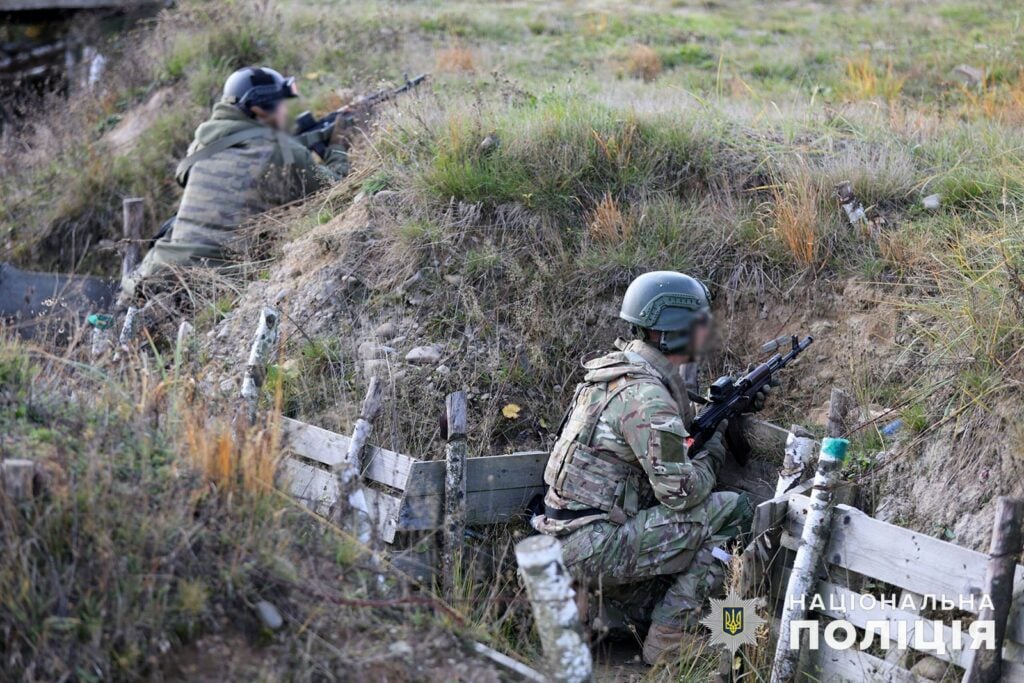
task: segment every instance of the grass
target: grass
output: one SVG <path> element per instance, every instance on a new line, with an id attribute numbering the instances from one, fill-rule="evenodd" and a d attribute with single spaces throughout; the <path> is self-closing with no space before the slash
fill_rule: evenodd
<path id="1" fill-rule="evenodd" d="M 130 41 L 104 98 L 72 98 L 64 112 L 3 141 L 0 223 L 4 257 L 28 266 L 115 272 L 117 255 L 96 245 L 117 237 L 121 197 L 143 195 L 152 227 L 173 210 L 178 195 L 170 173 L 232 68 L 255 61 L 299 75 L 305 105 L 322 111 L 403 74 L 434 70 L 430 87 L 385 109 L 371 134 L 352 150 L 357 176 L 338 190 L 274 215 L 270 228 L 291 242 L 261 265 L 256 286 L 234 283 L 196 309 L 199 358 L 186 372 L 152 360 L 149 371 L 101 379 L 66 358 L 0 345 L 0 448 L 55 467 L 49 508 L 4 515 L 0 591 L 16 597 L 1 626 L 20 636 L 0 645 L 5 673 L 128 679 L 154 675 L 172 653 L 239 623 L 278 660 L 313 678 L 328 677 L 334 662 L 376 675 L 413 676 L 384 670 L 382 643 L 403 639 L 450 651 L 457 646 L 427 609 L 391 611 L 382 616 L 313 599 L 300 588 L 309 580 L 336 599 L 368 595 L 359 548 L 268 491 L 275 435 L 272 421 L 238 439 L 231 438 L 224 406 L 202 404 L 231 373 L 238 332 L 247 313 L 283 286 L 314 288 L 352 273 L 360 283 L 315 301 L 285 344 L 285 357 L 270 371 L 268 408 L 345 432 L 366 383 L 355 350 L 374 323 L 393 320 L 410 343 L 443 343 L 448 373 L 402 366 L 375 434 L 382 445 L 427 456 L 440 454 L 436 409 L 446 391 L 470 388 L 474 453 L 545 446 L 579 376 L 578 357 L 610 345 L 617 332 L 614 304 L 631 278 L 647 269 L 678 269 L 709 280 L 725 320 L 723 353 L 701 369 L 726 371 L 751 355 L 746 343 L 772 326 L 813 324 L 818 318 L 893 317 L 893 338 L 872 342 L 871 355 L 818 359 L 771 415 L 803 420 L 826 387 L 815 385 L 819 365 L 836 372 L 828 381 L 854 385 L 863 404 L 891 408 L 907 425 L 899 441 L 908 468 L 931 462 L 935 444 L 956 443 L 958 472 L 1010 457 L 958 441 L 966 426 L 989 425 L 997 435 L 1008 398 L 1024 378 L 1020 350 L 1024 342 L 1024 240 L 1016 217 L 1024 197 L 1021 45 L 1013 9 L 991 1 L 947 3 L 924 15 L 909 3 L 816 9 L 730 0 L 708 8 L 689 2 L 657 2 L 605 11 L 560 3 L 364 3 L 344 13 L 317 3 L 178 3 Z M 532 656 L 538 651 L 521 601 L 504 610 L 514 580 L 466 576 L 461 589 L 473 635 Z M 145 125 L 144 144 L 114 158 L 96 140 L 160 87 L 172 90 L 174 103 Z M 266 596 L 303 627 L 277 637 L 258 633 L 250 606 Z M 835 185 L 848 180 L 873 221 L 871 229 L 851 229 L 834 199 Z M 861 475 L 875 475 L 875 452 L 889 446 L 871 425 L 855 437 Z M 982 67 L 987 77 L 976 87 L 963 87 L 949 76 L 959 62 Z M 657 675 L 697 677 L 710 664 L 698 656 Z M 919 199 L 937 192 L 940 209 L 926 212 Z M 501 415 L 509 402 L 524 408 L 515 421 Z M 292 291 L 282 306 L 299 306 L 306 292 Z M 349 205 L 361 189 L 366 220 Z M 869 287 L 875 306 L 847 291 Z"/>
<path id="2" fill-rule="evenodd" d="M 346 605 L 376 594 L 367 554 L 328 521 L 314 517 L 275 491 L 272 483 L 280 448 L 274 413 L 255 427 L 238 429 L 194 388 L 194 380 L 174 372 L 161 378 L 116 379 L 7 341 L 0 347 L 2 450 L 5 457 L 29 457 L 45 474 L 45 492 L 37 498 L 19 502 L 0 494 L 0 588 L 4 597 L 0 626 L 9 636 L 0 643 L 0 675 L 12 681 L 26 676 L 49 679 L 134 680 L 172 673 L 189 645 L 201 639 L 250 639 L 263 644 L 232 674 L 244 678 L 318 678 L 340 666 L 373 677 L 413 680 L 412 666 L 379 662 L 380 639 L 413 642 L 417 671 L 442 670 L 453 646 L 453 623 L 442 628 L 426 608 L 393 610 L 324 605 L 335 599 Z M 260 599 L 272 601 L 286 618 L 285 632 L 274 634 L 259 625 L 253 607 Z M 89 402 L 67 402 L 61 390 L 70 384 L 91 392 Z M 12 398 L 31 396 L 27 412 Z M 403 579 L 394 574 L 392 590 L 400 590 Z"/>

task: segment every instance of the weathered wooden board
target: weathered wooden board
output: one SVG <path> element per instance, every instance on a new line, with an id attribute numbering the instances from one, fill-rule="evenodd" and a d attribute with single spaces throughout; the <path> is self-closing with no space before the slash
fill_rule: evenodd
<path id="1" fill-rule="evenodd" d="M 813 611 L 830 618 L 846 620 L 858 628 L 864 629 L 868 621 L 887 622 L 890 626 L 889 648 L 894 649 L 897 644 L 897 626 L 901 621 L 907 625 L 908 641 L 913 649 L 915 627 L 921 618 L 919 614 L 901 609 L 882 606 L 880 602 L 860 604 L 860 594 L 822 578 L 816 583 L 815 594 L 820 596 L 825 609 Z M 935 642 L 936 635 L 946 646 L 946 653 L 926 652 L 941 660 L 963 667 L 969 664 L 975 651 L 970 648 L 972 640 L 965 625 L 962 631 L 961 649 L 953 650 L 954 640 L 952 627 L 942 626 L 937 634 L 930 619 L 922 623 L 923 642 Z M 788 568 L 780 572 L 780 585 L 776 587 L 782 600 L 790 572 Z M 878 643 L 878 636 L 874 635 L 874 642 Z"/>
<path id="2" fill-rule="evenodd" d="M 896 683 L 923 683 L 925 680 L 907 670 L 867 653 L 856 649 L 840 650 L 824 648 L 818 650 L 815 664 L 820 668 L 820 673 L 816 676 L 811 672 L 812 679 L 824 683 L 847 682 Z"/>
<path id="3" fill-rule="evenodd" d="M 980 589 L 987 565 L 986 555 L 929 536 L 880 521 L 846 505 L 835 507 L 830 540 L 825 556 L 829 563 L 918 593 L 950 597 L 967 596 Z M 803 496 L 791 496 L 787 517 L 787 532 L 783 537 L 783 545 L 796 549 L 810 499 Z M 1018 580 L 1022 577 L 1023 568 L 1018 567 Z"/>
<path id="4" fill-rule="evenodd" d="M 295 458 L 283 458 L 278 474 L 278 485 L 311 510 L 322 516 L 330 515 L 333 506 L 338 497 L 338 486 L 337 479 L 331 471 Z M 392 542 L 396 533 L 401 501 L 398 497 L 369 488 L 364 488 L 369 509 L 376 512 L 378 531 L 382 540 L 388 543 Z"/>
<path id="5" fill-rule="evenodd" d="M 534 496 L 543 493 L 543 486 L 505 489 L 474 491 L 467 493 L 467 524 L 474 525 L 496 524 L 508 521 L 523 513 Z M 422 530 L 431 530 L 439 528 L 442 518 L 443 496 L 408 496 L 403 499 L 398 525 L 399 531 Z"/>
<path id="6" fill-rule="evenodd" d="M 543 473 L 548 455 L 544 450 L 510 454 L 480 457 L 471 457 L 466 459 L 466 493 L 537 487 L 543 485 Z M 413 497 L 420 496 L 439 495 L 444 491 L 445 461 L 414 461 L 405 490 L 407 496 Z"/>
<path id="7" fill-rule="evenodd" d="M 332 432 L 310 424 L 287 418 L 282 418 L 282 441 L 285 448 L 307 459 L 331 468 L 345 462 L 351 440 L 348 436 Z M 373 446 L 368 446 L 364 449 L 361 470 L 364 477 L 382 485 L 402 491 L 407 487 L 411 470 L 416 460 L 409 456 Z"/>

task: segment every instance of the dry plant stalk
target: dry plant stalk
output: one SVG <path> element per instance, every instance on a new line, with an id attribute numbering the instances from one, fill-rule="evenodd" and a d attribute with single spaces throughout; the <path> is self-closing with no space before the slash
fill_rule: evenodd
<path id="1" fill-rule="evenodd" d="M 595 242 L 610 243 L 620 243 L 629 239 L 633 228 L 632 222 L 628 216 L 624 214 L 616 200 L 609 192 L 605 192 L 601 199 L 592 211 L 588 215 L 588 231 L 590 236 Z"/>
<path id="2" fill-rule="evenodd" d="M 207 479 L 223 491 L 249 493 L 257 493 L 271 489 L 280 449 L 280 431 L 277 418 L 272 418 L 264 427 L 233 427 L 229 419 L 209 419 L 207 410 L 202 404 L 185 408 L 183 437 L 184 445 L 192 463 Z"/>
<path id="3" fill-rule="evenodd" d="M 437 70 L 441 72 L 454 72 L 473 73 L 476 69 L 474 55 L 471 49 L 457 44 L 437 52 L 436 57 L 436 62 Z"/>
<path id="4" fill-rule="evenodd" d="M 807 178 L 787 182 L 781 186 L 777 185 L 773 188 L 774 201 L 773 214 L 775 235 L 797 262 L 805 266 L 814 265 L 819 247 L 818 241 L 817 216 L 818 192 Z"/>
<path id="5" fill-rule="evenodd" d="M 847 60 L 846 78 L 845 87 L 849 95 L 855 99 L 870 99 L 881 98 L 888 102 L 892 102 L 898 98 L 905 83 L 905 77 L 899 77 L 894 74 L 892 62 L 888 62 L 884 73 L 879 73 L 867 54 L 858 59 Z"/>
<path id="6" fill-rule="evenodd" d="M 630 76 L 650 83 L 662 72 L 663 64 L 658 54 L 647 45 L 637 44 L 631 48 L 626 61 L 626 69 Z"/>

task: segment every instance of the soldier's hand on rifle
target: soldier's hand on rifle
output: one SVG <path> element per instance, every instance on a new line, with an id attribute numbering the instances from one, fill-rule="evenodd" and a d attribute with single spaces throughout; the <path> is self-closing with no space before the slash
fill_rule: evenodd
<path id="1" fill-rule="evenodd" d="M 758 412 L 762 410 L 773 388 L 780 385 L 780 380 L 773 376 L 765 386 L 755 393 L 751 401 L 749 412 Z M 748 367 L 747 372 L 750 372 L 757 366 L 752 364 Z"/>

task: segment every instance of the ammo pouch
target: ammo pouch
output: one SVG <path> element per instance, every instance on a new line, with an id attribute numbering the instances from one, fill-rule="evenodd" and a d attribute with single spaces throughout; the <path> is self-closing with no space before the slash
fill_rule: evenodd
<path id="1" fill-rule="evenodd" d="M 553 458 L 548 464 L 561 463 L 561 467 L 553 474 L 552 485 L 560 496 L 609 514 L 612 521 L 620 524 L 637 513 L 639 506 L 638 496 L 640 471 L 635 467 L 607 456 L 577 441 L 568 441 L 556 445 L 556 449 L 563 445 L 566 450 L 562 458 Z"/>
<path id="2" fill-rule="evenodd" d="M 633 380 L 622 383 L 608 392 L 603 401 L 595 405 L 583 415 L 578 414 L 581 397 L 589 390 L 594 390 L 595 386 L 579 385 L 571 409 L 563 420 L 560 437 L 554 446 L 544 474 L 545 481 L 561 497 L 608 514 L 611 521 L 621 524 L 638 512 L 641 477 L 645 475 L 640 465 L 627 463 L 588 445 L 592 439 L 601 415 L 614 397 L 626 388 L 640 382 Z"/>

